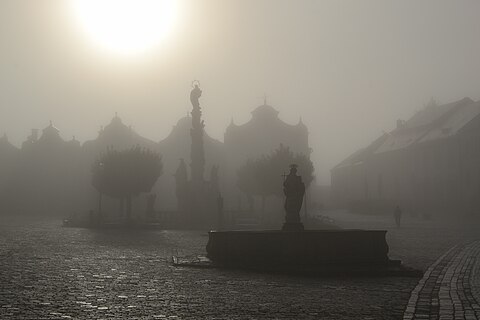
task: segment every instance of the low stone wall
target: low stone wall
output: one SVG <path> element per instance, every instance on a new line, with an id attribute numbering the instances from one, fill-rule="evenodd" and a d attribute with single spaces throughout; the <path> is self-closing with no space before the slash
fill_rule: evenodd
<path id="1" fill-rule="evenodd" d="M 369 231 L 365 230 L 321 230 L 315 231 L 310 230 L 306 231 L 210 231 L 207 247 L 207 257 L 215 263 L 227 265 L 253 265 L 290 266 L 367 265 L 387 266 L 389 262 L 388 253 L 388 246 L 386 240 L 386 231 L 380 230 Z"/>

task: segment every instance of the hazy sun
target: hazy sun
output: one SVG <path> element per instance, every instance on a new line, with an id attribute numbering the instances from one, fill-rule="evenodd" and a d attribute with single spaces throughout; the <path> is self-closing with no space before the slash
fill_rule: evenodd
<path id="1" fill-rule="evenodd" d="M 72 0 L 73 4 L 74 12 L 89 35 L 99 44 L 115 52 L 125 54 L 137 53 L 148 49 L 159 43 L 170 33 L 176 19 L 177 13 L 177 1 L 173 0 Z"/>

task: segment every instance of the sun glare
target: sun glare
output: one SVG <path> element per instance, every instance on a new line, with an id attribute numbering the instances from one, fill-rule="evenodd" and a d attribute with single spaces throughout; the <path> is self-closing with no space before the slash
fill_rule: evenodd
<path id="1" fill-rule="evenodd" d="M 72 0 L 74 11 L 80 22 L 88 34 L 99 44 L 114 52 L 122 54 L 132 54 L 142 52 L 151 48 L 158 44 L 171 32 L 177 16 L 177 1 L 173 0 Z"/>

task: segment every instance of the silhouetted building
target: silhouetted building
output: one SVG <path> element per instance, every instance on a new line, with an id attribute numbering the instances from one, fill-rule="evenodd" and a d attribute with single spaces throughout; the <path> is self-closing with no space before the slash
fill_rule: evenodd
<path id="1" fill-rule="evenodd" d="M 80 144 L 75 140 L 67 142 L 62 139 L 58 130 L 51 122 L 43 131 L 39 139 L 37 130 L 33 130 L 31 134 L 23 144 L 13 168 L 8 184 L 4 189 L 3 195 L 6 199 L 7 210 L 20 213 L 51 214 L 66 214 L 78 208 L 79 204 L 78 197 L 80 186 L 79 182 L 83 174 L 81 159 L 81 151 Z"/>
<path id="2" fill-rule="evenodd" d="M 11 178 L 14 167 L 18 159 L 19 153 L 19 149 L 14 146 L 10 143 L 6 134 L 4 134 L 0 139 L 0 196 L 4 190 L 5 186 L 8 185 L 9 181 Z"/>
<path id="3" fill-rule="evenodd" d="M 407 121 L 397 120 L 397 126 L 393 131 L 384 134 L 365 148 L 358 150 L 331 170 L 332 195 L 337 204 L 365 210 L 386 210 L 390 214 L 396 204 L 409 211 L 427 216 L 431 216 L 442 212 L 459 213 L 480 213 L 480 136 L 480 102 L 475 102 L 467 97 L 459 101 L 443 105 L 430 105 L 418 112 Z"/>
<path id="4" fill-rule="evenodd" d="M 123 123 L 122 119 L 116 113 L 109 124 L 101 128 L 96 139 L 85 142 L 82 147 L 83 151 L 83 162 L 85 173 L 82 183 L 84 190 L 82 193 L 85 197 L 86 209 L 90 209 L 97 208 L 97 204 L 99 195 L 95 189 L 91 184 L 91 168 L 94 162 L 98 158 L 109 149 L 121 151 L 139 146 L 156 152 L 158 147 L 155 142 L 141 136 L 130 127 Z M 118 212 L 125 212 L 124 207 L 125 203 L 120 200 L 103 197 L 102 203 L 102 207 L 106 214 L 114 215 Z M 137 198 L 132 199 L 135 203 L 135 208 L 137 212 L 145 213 L 147 203 L 147 199 L 142 197 L 141 199 Z"/>
<path id="5" fill-rule="evenodd" d="M 141 147 L 147 148 L 151 150 L 156 150 L 157 146 L 155 142 L 141 136 L 130 127 L 124 124 L 119 116 L 115 115 L 111 122 L 99 131 L 98 136 L 95 140 L 86 141 L 83 145 L 86 155 L 89 156 L 92 162 L 103 152 L 105 152 L 107 148 L 112 148 L 116 150 L 125 150 L 139 145 Z"/>
<path id="6" fill-rule="evenodd" d="M 3 207 L 13 212 L 66 215 L 87 212 L 98 207 L 98 193 L 91 185 L 93 162 L 109 148 L 120 151 L 138 146 L 159 152 L 162 157 L 163 173 L 152 190 L 157 196 L 156 209 L 185 212 L 185 208 L 192 205 L 191 197 L 192 181 L 196 181 L 196 189 L 206 193 L 198 199 L 207 199 L 204 212 L 198 215 L 197 223 L 203 219 L 216 221 L 218 190 L 222 189 L 222 194 L 226 199 L 226 209 L 237 208 L 239 191 L 236 187 L 236 170 L 250 158 L 256 158 L 273 152 L 281 143 L 297 153 L 309 154 L 308 139 L 308 130 L 301 121 L 296 125 L 288 125 L 278 118 L 278 111 L 265 104 L 252 111 L 252 118 L 248 123 L 241 125 L 230 124 L 225 133 L 225 143 L 212 138 L 205 132 L 200 113 L 180 119 L 166 138 L 157 143 L 141 136 L 128 126 L 116 114 L 109 124 L 101 128 L 96 138 L 82 144 L 74 138 L 67 141 L 63 139 L 58 129 L 51 123 L 42 130 L 33 129 L 19 150 L 10 144 L 6 136 L 0 139 L 0 199 Z M 102 206 L 104 210 L 113 214 L 121 209 L 121 205 L 116 199 L 104 200 Z M 135 199 L 135 210 L 141 213 L 145 211 L 147 200 L 142 198 Z M 208 212 L 213 217 L 206 217 Z M 184 159 L 183 165 L 179 160 Z"/>
<path id="7" fill-rule="evenodd" d="M 280 113 L 264 101 L 264 104 L 258 107 L 251 112 L 252 117 L 247 123 L 240 125 L 236 125 L 232 120 L 230 124 L 227 128 L 224 136 L 225 152 L 227 160 L 227 179 L 229 182 L 229 195 L 228 200 L 231 207 L 243 206 L 242 203 L 247 202 L 238 197 L 242 194 L 235 186 L 237 178 L 237 170 L 249 159 L 255 159 L 270 154 L 282 144 L 295 153 L 303 154 L 309 157 L 311 151 L 308 144 L 308 130 L 304 123 L 300 120 L 297 125 L 290 125 L 281 120 L 278 115 Z"/>
<path id="8" fill-rule="evenodd" d="M 246 123 L 242 125 L 236 125 L 232 120 L 230 124 L 227 128 L 224 137 L 224 141 L 228 156 L 229 161 L 229 165 L 242 164 L 248 159 L 271 153 L 282 144 L 290 148 L 293 152 L 308 155 L 310 154 L 310 149 L 308 143 L 308 130 L 301 120 L 295 125 L 287 124 L 278 117 L 279 112 L 265 103 L 251 112 L 252 118 Z"/>

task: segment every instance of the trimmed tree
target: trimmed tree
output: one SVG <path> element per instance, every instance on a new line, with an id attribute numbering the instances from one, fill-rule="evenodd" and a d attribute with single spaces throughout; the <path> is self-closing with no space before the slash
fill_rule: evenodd
<path id="1" fill-rule="evenodd" d="M 132 197 L 150 191 L 157 180 L 162 173 L 163 166 L 160 155 L 147 149 L 143 149 L 138 146 L 131 149 L 120 151 L 109 149 L 92 165 L 92 184 L 100 194 L 99 207 L 101 213 L 101 200 L 103 194 L 126 202 L 126 210 L 127 220 L 131 220 L 132 204 Z"/>
<path id="2" fill-rule="evenodd" d="M 262 213 L 264 212 L 267 198 L 271 196 L 283 197 L 283 184 L 282 173 L 285 173 L 288 168 L 291 164 L 298 164 L 298 172 L 305 184 L 306 188 L 310 185 L 314 178 L 313 174 L 314 170 L 313 164 L 307 155 L 301 154 L 294 154 L 289 148 L 280 144 L 279 148 L 275 150 L 272 154 L 258 158 L 254 160 L 250 159 L 237 172 L 237 185 L 241 191 L 250 196 L 254 195 L 262 198 Z"/>

